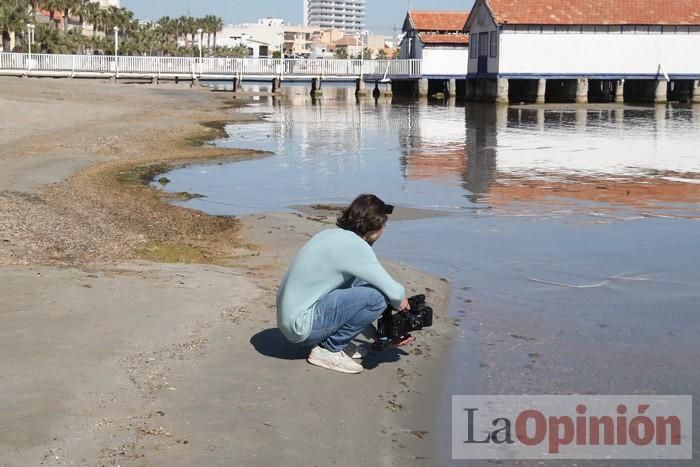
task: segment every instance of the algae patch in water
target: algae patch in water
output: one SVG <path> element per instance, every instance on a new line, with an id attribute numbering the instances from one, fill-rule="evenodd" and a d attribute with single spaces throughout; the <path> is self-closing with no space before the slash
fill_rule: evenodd
<path id="1" fill-rule="evenodd" d="M 175 201 L 188 201 L 194 199 L 201 198 L 205 198 L 206 196 L 201 194 L 186 192 L 174 192 L 170 193 L 164 193 L 163 197 L 168 200 Z"/>

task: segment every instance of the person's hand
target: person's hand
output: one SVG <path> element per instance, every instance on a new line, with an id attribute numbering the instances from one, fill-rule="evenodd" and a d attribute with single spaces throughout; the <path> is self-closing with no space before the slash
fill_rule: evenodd
<path id="1" fill-rule="evenodd" d="M 403 311 L 410 310 L 410 305 L 407 298 L 404 298 L 399 307 L 399 311 Z"/>

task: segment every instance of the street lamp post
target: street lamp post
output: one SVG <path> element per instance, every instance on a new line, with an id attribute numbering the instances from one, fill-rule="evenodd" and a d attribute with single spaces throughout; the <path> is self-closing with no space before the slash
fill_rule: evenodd
<path id="1" fill-rule="evenodd" d="M 115 26 L 114 27 L 113 29 L 114 33 L 114 45 L 115 67 L 115 77 L 118 77 L 118 70 L 119 72 L 118 63 L 118 39 L 119 27 Z"/>
<path id="2" fill-rule="evenodd" d="M 27 65 L 28 71 L 31 67 L 32 53 L 32 49 L 31 49 L 34 38 L 34 31 L 35 27 L 33 24 L 29 23 L 28 25 L 27 23 L 27 28 L 28 56 L 28 67 Z"/>
<path id="3" fill-rule="evenodd" d="M 360 79 L 363 79 L 364 63 L 364 42 L 361 31 L 357 37 L 358 37 L 360 44 L 360 56 L 361 62 Z"/>
<path id="4" fill-rule="evenodd" d="M 284 39 L 285 41 L 284 33 L 280 33 L 279 37 L 280 39 L 280 62 L 281 64 L 280 79 L 283 79 L 284 75 L 285 56 L 284 51 Z"/>
<path id="5" fill-rule="evenodd" d="M 199 56 L 198 70 L 199 76 L 201 79 L 202 69 L 202 50 L 203 34 L 203 30 L 204 29 L 200 28 L 196 31 L 197 33 L 199 38 L 198 42 Z"/>

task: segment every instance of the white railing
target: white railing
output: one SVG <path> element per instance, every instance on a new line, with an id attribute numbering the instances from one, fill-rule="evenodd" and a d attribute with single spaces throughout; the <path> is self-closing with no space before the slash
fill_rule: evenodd
<path id="1" fill-rule="evenodd" d="M 362 76 L 375 78 L 410 77 L 417 78 L 421 76 L 421 60 L 297 59 L 208 58 L 184 57 L 162 57 L 86 55 L 32 54 L 8 53 L 0 53 L 0 71 L 73 75 L 77 76 L 89 74 L 146 75 L 168 76 L 189 75 L 206 79 L 207 76 L 252 77 L 322 77 L 355 78 Z"/>

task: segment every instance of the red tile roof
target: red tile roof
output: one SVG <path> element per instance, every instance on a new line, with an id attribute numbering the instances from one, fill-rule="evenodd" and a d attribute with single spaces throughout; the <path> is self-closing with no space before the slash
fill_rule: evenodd
<path id="1" fill-rule="evenodd" d="M 409 11 L 407 19 L 410 23 L 413 29 L 417 31 L 462 31 L 469 15 L 469 11 Z"/>
<path id="2" fill-rule="evenodd" d="M 484 0 L 499 24 L 587 25 L 700 25 L 700 0 Z"/>
<path id="3" fill-rule="evenodd" d="M 422 33 L 417 35 L 424 44 L 444 44 L 467 45 L 469 44 L 469 36 L 465 34 L 430 34 Z"/>
<path id="4" fill-rule="evenodd" d="M 346 36 L 333 43 L 335 44 L 333 45 L 340 46 L 359 46 L 362 44 L 357 38 L 350 36 Z"/>

